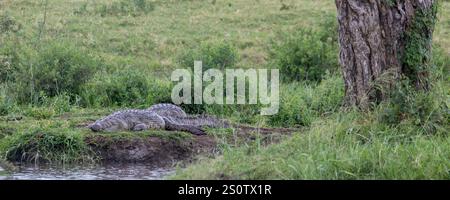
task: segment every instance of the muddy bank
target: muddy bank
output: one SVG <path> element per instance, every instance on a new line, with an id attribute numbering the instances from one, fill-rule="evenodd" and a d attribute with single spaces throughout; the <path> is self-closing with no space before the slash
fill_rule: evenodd
<path id="1" fill-rule="evenodd" d="M 180 161 L 189 161 L 197 155 L 213 153 L 216 149 L 216 139 L 212 136 L 196 136 L 176 139 L 176 138 L 152 136 L 142 137 L 113 137 L 106 135 L 95 135 L 94 134 L 86 136 L 85 140 L 87 144 L 100 159 L 103 162 L 112 163 L 110 162 L 121 163 L 147 163 L 156 166 L 168 166 Z"/>
<path id="2" fill-rule="evenodd" d="M 0 172 L 4 172 L 10 170 L 14 170 L 14 165 L 4 160 L 0 160 Z"/>
<path id="3" fill-rule="evenodd" d="M 69 164 L 122 163 L 144 163 L 148 165 L 160 167 L 169 167 L 177 163 L 185 164 L 190 162 L 198 156 L 214 156 L 220 153 L 222 145 L 234 147 L 250 143 L 254 141 L 264 145 L 277 142 L 283 137 L 290 134 L 294 131 L 290 129 L 283 129 L 263 128 L 257 129 L 246 127 L 242 127 L 234 129 L 207 129 L 208 134 L 201 136 L 192 135 L 188 133 L 158 130 L 151 130 L 140 132 L 132 132 L 94 133 L 84 127 L 77 126 L 73 129 L 38 129 L 16 134 L 9 137 L 4 142 L 3 152 L 7 161 L 15 163 L 34 163 Z"/>
<path id="4" fill-rule="evenodd" d="M 0 160 L 0 180 L 2 180 L 7 179 L 5 178 L 9 175 L 8 171 L 12 170 L 11 169 L 10 163 L 9 165 L 7 162 Z"/>
<path id="5" fill-rule="evenodd" d="M 6 170 L 5 172 L 0 166 L 0 180 L 6 180 L 8 175 L 10 174 L 6 174 Z"/>
<path id="6" fill-rule="evenodd" d="M 85 137 L 85 141 L 88 145 L 101 160 L 103 162 L 128 163 L 132 162 L 137 163 L 147 163 L 156 166 L 169 166 L 181 161 L 188 162 L 192 161 L 196 156 L 201 155 L 205 156 L 212 155 L 216 155 L 220 150 L 218 144 L 228 143 L 238 145 L 251 142 L 258 139 L 261 144 L 266 145 L 278 142 L 282 137 L 290 135 L 295 130 L 291 129 L 279 129 L 261 128 L 256 131 L 253 128 L 243 127 L 233 130 L 226 130 L 222 132 L 219 130 L 210 131 L 209 135 L 197 136 L 184 133 L 176 133 L 168 131 L 158 136 L 117 137 L 107 134 L 91 134 Z"/>

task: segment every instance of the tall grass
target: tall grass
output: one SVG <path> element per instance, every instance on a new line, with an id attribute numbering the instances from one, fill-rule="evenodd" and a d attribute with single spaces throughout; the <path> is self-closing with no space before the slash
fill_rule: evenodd
<path id="1" fill-rule="evenodd" d="M 330 74 L 326 74 L 321 82 L 317 84 L 313 83 L 297 82 L 282 85 L 281 91 L 280 110 L 278 114 L 268 117 L 268 123 L 273 126 L 283 126 L 287 127 L 300 126 L 308 126 L 315 120 L 320 117 L 326 116 L 328 114 L 336 112 L 342 104 L 344 92 L 343 81 L 339 74 L 334 75 Z"/>
<path id="2" fill-rule="evenodd" d="M 2 153 L 1 157 L 8 160 L 26 162 L 32 162 L 36 163 L 43 162 L 47 162 L 60 164 L 81 163 L 92 163 L 96 160 L 95 155 L 89 148 L 83 140 L 83 135 L 79 132 L 60 129 L 32 129 L 27 131 L 9 136 L 0 141 L 0 152 Z"/>
<path id="3" fill-rule="evenodd" d="M 355 111 L 348 111 L 334 114 L 324 119 L 316 120 L 308 131 L 296 134 L 292 138 L 266 148 L 259 146 L 242 147 L 235 149 L 225 148 L 223 155 L 215 159 L 205 159 L 183 170 L 179 170 L 172 178 L 177 179 L 307 179 L 450 179 L 450 166 L 448 158 L 450 157 L 450 136 L 429 136 L 418 134 L 403 137 L 403 127 L 389 127 L 375 121 L 373 113 L 365 114 Z"/>

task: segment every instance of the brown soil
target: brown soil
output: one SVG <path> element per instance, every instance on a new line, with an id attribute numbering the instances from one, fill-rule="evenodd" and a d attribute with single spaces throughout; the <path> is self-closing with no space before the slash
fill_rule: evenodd
<path id="1" fill-rule="evenodd" d="M 173 164 L 179 161 L 189 161 L 196 155 L 213 153 L 216 148 L 216 142 L 213 136 L 194 136 L 193 138 L 189 139 L 176 140 L 154 136 L 129 138 L 113 138 L 103 135 L 91 135 L 86 138 L 87 143 L 104 162 L 142 162 L 157 166 L 165 166 Z"/>
<path id="2" fill-rule="evenodd" d="M 283 137 L 292 135 L 292 133 L 297 132 L 301 129 L 283 128 L 257 128 L 249 126 L 240 126 L 235 128 L 237 135 L 237 137 L 241 140 L 245 142 L 247 142 L 255 140 L 259 137 L 260 141 L 262 145 L 267 145 L 275 143 L 278 143 Z"/>
<path id="3" fill-rule="evenodd" d="M 147 163 L 156 166 L 169 166 L 182 161 L 189 162 L 196 158 L 197 155 L 204 155 L 202 156 L 214 155 L 218 153 L 216 136 L 211 135 L 193 136 L 190 138 L 176 138 L 152 136 L 144 137 L 128 137 L 120 138 L 110 137 L 106 134 L 91 134 L 86 137 L 85 141 L 100 158 L 103 162 L 136 162 Z M 261 140 L 264 145 L 276 142 L 283 136 L 289 135 L 298 130 L 294 129 L 274 128 L 255 128 L 242 126 L 236 129 L 236 135 L 238 139 L 244 142 L 251 141 L 256 139 L 255 133 L 259 133 Z M 168 131 L 167 134 L 172 133 Z"/>
<path id="4" fill-rule="evenodd" d="M 269 135 L 277 133 L 280 134 L 290 134 L 294 132 L 299 131 L 299 129 L 287 128 L 257 128 L 249 126 L 240 126 L 239 128 L 238 126 L 239 133 L 244 134 L 244 135 L 253 132 L 257 132 L 263 135 Z"/>

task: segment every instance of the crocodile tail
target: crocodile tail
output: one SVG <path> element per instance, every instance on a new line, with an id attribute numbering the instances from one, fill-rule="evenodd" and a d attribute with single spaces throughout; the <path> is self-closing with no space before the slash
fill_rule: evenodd
<path id="1" fill-rule="evenodd" d="M 206 132 L 201 128 L 196 126 L 180 124 L 173 123 L 170 121 L 166 121 L 165 126 L 166 130 L 173 131 L 181 131 L 188 132 L 195 135 L 206 135 Z"/>
<path id="2" fill-rule="evenodd" d="M 225 120 L 219 119 L 215 117 L 211 116 L 203 115 L 198 115 L 200 116 L 196 116 L 176 117 L 167 117 L 166 120 L 167 121 L 171 122 L 173 124 L 185 125 L 199 127 L 223 128 L 226 128 L 231 126 L 231 124 Z"/>

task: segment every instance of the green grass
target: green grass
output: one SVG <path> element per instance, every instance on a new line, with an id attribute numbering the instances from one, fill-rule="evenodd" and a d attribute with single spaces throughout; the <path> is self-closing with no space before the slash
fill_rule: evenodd
<path id="1" fill-rule="evenodd" d="M 446 136 L 437 136 L 417 135 L 406 138 L 402 137 L 402 132 L 397 128 L 386 127 L 372 122 L 372 116 L 354 111 L 348 111 L 315 121 L 308 131 L 300 133 L 278 144 L 271 145 L 267 147 L 255 146 L 226 149 L 222 155 L 214 159 L 204 159 L 186 169 L 179 169 L 172 179 L 450 179 L 450 138 Z M 369 136 L 363 136 L 366 132 Z"/>
<path id="2" fill-rule="evenodd" d="M 92 133 L 82 126 L 123 107 L 145 108 L 154 103 L 169 101 L 171 84 L 169 78 L 173 69 L 181 67 L 180 61 L 186 53 L 210 51 L 220 56 L 221 44 L 227 47 L 234 67 L 251 68 L 273 67 L 273 44 L 282 44 L 286 36 L 294 36 L 301 28 L 321 32 L 330 30 L 325 19 L 334 19 L 337 12 L 333 0 L 284 0 L 285 7 L 280 1 L 262 0 L 205 1 L 201 0 L 99 0 L 49 1 L 3 0 L 0 4 L 0 134 L 0 159 L 10 156 L 25 156 L 29 162 L 36 158 L 59 163 L 89 162 L 96 159 L 82 141 Z M 231 130 L 209 130 L 219 142 L 223 154 L 215 158 L 204 158 L 185 169 L 179 169 L 174 178 L 222 179 L 226 178 L 241 179 L 450 179 L 449 111 L 450 15 L 450 1 L 442 2 L 434 36 L 435 58 L 438 67 L 434 71 L 434 88 L 432 94 L 412 94 L 403 100 L 388 102 L 373 107 L 371 111 L 358 111 L 342 108 L 343 82 L 336 66 L 318 82 L 288 82 L 282 84 L 280 114 L 269 117 L 258 116 L 259 106 L 221 106 L 185 107 L 194 112 L 202 111 L 239 122 L 269 127 L 302 127 L 302 131 L 273 145 L 262 145 L 262 138 L 250 141 L 237 140 Z M 71 79 L 67 76 L 58 76 L 54 66 L 61 66 L 54 60 L 63 60 L 66 66 L 59 70 L 72 73 L 73 66 L 97 68 L 88 81 L 76 86 L 76 91 L 59 91 L 61 87 L 47 88 L 46 81 Z M 174 140 L 184 140 L 192 138 L 190 134 L 159 131 L 147 131 L 139 134 L 125 133 L 107 134 L 112 138 L 149 137 L 154 136 Z M 56 74 L 50 78 L 38 73 L 42 77 L 28 78 L 37 67 Z M 43 90 L 56 91 L 45 94 L 33 90 L 33 84 L 42 83 Z M 60 52 L 66 45 L 71 47 L 66 54 Z M 281 56 L 289 53 L 289 45 Z M 211 44 L 213 48 L 201 49 Z M 210 62 L 217 64 L 214 57 Z"/>
<path id="3" fill-rule="evenodd" d="M 311 116 L 309 124 L 291 138 L 285 139 L 280 143 L 267 146 L 256 143 L 236 147 L 229 143 L 223 145 L 223 155 L 213 159 L 209 158 L 204 158 L 185 169 L 178 169 L 175 175 L 170 179 L 450 179 L 450 154 L 449 97 L 448 82 L 441 80 L 435 82 L 432 90 L 426 93 L 420 92 L 404 93 L 405 89 L 401 88 L 395 92 L 390 100 L 375 106 L 370 110 L 363 111 L 349 108 L 339 108 L 340 103 L 335 99 L 343 99 L 339 95 L 327 104 L 327 97 L 333 97 L 328 91 L 325 96 L 321 90 L 336 87 L 336 83 L 331 76 L 318 86 L 309 89 L 311 94 L 309 101 L 297 100 L 303 104 L 314 102 L 323 103 L 317 108 L 326 109 L 322 111 L 312 106 L 298 108 Z M 307 98 L 304 93 L 296 92 Z M 306 90 L 303 88 L 298 91 Z"/>
<path id="4" fill-rule="evenodd" d="M 245 0 L 225 1 L 217 1 L 213 5 L 209 1 L 153 0 L 154 9 L 146 14 L 137 16 L 109 16 L 101 17 L 97 9 L 103 5 L 110 5 L 119 0 L 102 0 L 96 1 L 80 0 L 67 2 L 48 0 L 48 8 L 45 33 L 43 35 L 43 39 L 68 38 L 78 44 L 97 51 L 111 62 L 115 62 L 129 58 L 137 59 L 133 63 L 144 64 L 149 67 L 157 68 L 164 67 L 175 67 L 174 55 L 185 49 L 194 47 L 204 41 L 212 41 L 222 38 L 232 41 L 239 47 L 240 53 L 245 59 L 241 60 L 239 66 L 249 66 L 267 63 L 267 41 L 278 32 L 284 32 L 294 30 L 299 27 L 315 27 L 323 15 L 334 15 L 336 11 L 334 1 L 324 0 L 317 1 L 301 0 L 283 1 L 292 6 L 287 10 L 279 10 L 282 6 L 279 1 L 265 0 L 260 0 L 256 3 Z M 35 24 L 43 20 L 44 7 L 42 1 L 31 2 L 24 0 L 12 1 L 8 0 L 2 2 L 1 12 L 8 12 L 23 25 L 25 37 L 34 38 L 38 30 Z M 450 8 L 450 2 L 443 2 L 440 14 L 440 21 L 436 27 L 435 41 L 443 47 L 450 55 L 450 13 L 444 12 Z M 87 13 L 73 14 L 80 8 L 86 6 Z M 22 12 L 28 14 L 23 16 Z"/>
<path id="5" fill-rule="evenodd" d="M 36 163 L 45 162 L 50 162 L 66 164 L 67 163 L 94 163 L 95 159 L 95 156 L 90 150 L 83 140 L 84 135 L 78 132 L 64 129 L 35 129 L 37 130 L 32 130 L 21 133 L 17 133 L 2 140 L 0 144 L 0 153 L 1 151 L 7 160 L 22 162 L 32 162 Z"/>
<path id="6" fill-rule="evenodd" d="M 217 1 L 214 5 L 207 1 L 160 0 L 154 1 L 154 9 L 146 14 L 137 16 L 120 16 L 108 15 L 102 18 L 97 9 L 103 5 L 110 5 L 120 1 L 99 0 L 94 2 L 85 0 L 65 2 L 48 0 L 47 13 L 45 31 L 42 35 L 42 40 L 68 38 L 75 43 L 90 49 L 96 51 L 110 63 L 133 59 L 132 65 L 141 65 L 158 71 L 162 68 L 177 68 L 174 56 L 186 49 L 193 48 L 206 41 L 215 41 L 220 38 L 224 38 L 239 47 L 239 52 L 243 58 L 238 65 L 245 67 L 265 64 L 267 56 L 267 41 L 277 33 L 292 30 L 301 26 L 314 26 L 320 16 L 335 13 L 333 2 L 329 1 L 312 2 L 307 0 L 299 1 L 289 1 L 288 4 L 293 5 L 292 9 L 280 11 L 281 5 L 278 1 L 262 0 L 257 3 L 251 3 L 245 0 L 239 0 L 231 2 L 223 1 Z M 39 30 L 35 24 L 43 20 L 44 12 L 44 2 L 12 1 L 5 1 L 2 11 L 7 12 L 23 25 L 24 36 L 28 38 L 34 38 Z M 74 14 L 79 8 L 86 6 L 87 13 Z M 29 14 L 21 15 L 22 11 Z"/>
<path id="7" fill-rule="evenodd" d="M 3 116 L 0 121 L 0 130 L 3 137 L 0 141 L 0 155 L 1 159 L 6 159 L 11 161 L 36 162 L 47 162 L 68 164 L 69 163 L 94 163 L 96 159 L 95 156 L 86 145 L 84 141 L 85 135 L 90 132 L 85 128 L 82 128 L 82 124 L 88 120 L 96 119 L 97 115 L 101 115 L 102 111 L 97 111 L 95 115 L 90 114 L 86 110 L 73 108 L 71 114 L 60 114 L 43 118 L 39 115 L 22 115 L 19 113 L 7 116 Z M 24 109 L 17 108 L 20 110 L 28 110 Z"/>

